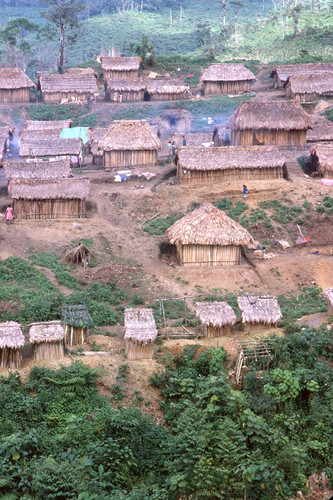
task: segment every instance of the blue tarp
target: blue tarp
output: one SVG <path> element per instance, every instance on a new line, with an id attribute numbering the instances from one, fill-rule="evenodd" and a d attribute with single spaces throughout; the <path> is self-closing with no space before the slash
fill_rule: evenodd
<path id="1" fill-rule="evenodd" d="M 72 128 L 66 128 L 62 129 L 60 136 L 60 138 L 66 139 L 75 138 L 81 138 L 84 144 L 85 144 L 89 141 L 88 134 L 88 127 L 74 127 Z"/>

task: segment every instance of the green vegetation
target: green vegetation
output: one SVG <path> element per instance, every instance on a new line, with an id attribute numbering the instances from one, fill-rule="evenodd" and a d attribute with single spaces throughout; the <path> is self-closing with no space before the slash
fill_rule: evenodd
<path id="1" fill-rule="evenodd" d="M 73 119 L 73 126 L 93 127 L 96 126 L 97 121 L 97 117 L 95 113 L 90 113 L 88 109 L 76 106 L 77 105 L 62 106 L 60 105 L 56 106 L 40 104 L 36 104 L 25 108 L 25 110 L 29 115 L 31 120 L 62 120 Z"/>
<path id="2" fill-rule="evenodd" d="M 280 295 L 278 298 L 279 303 L 283 317 L 281 325 L 288 326 L 297 319 L 303 316 L 320 312 L 323 312 L 327 310 L 328 303 L 320 288 L 316 286 L 307 287 L 299 288 L 296 293 L 291 292 L 286 295 Z"/>
<path id="3" fill-rule="evenodd" d="M 162 234 L 178 220 L 182 217 L 182 215 L 172 214 L 162 218 L 157 218 L 152 221 L 147 223 L 143 226 L 143 230 L 148 233 L 152 235 L 160 235 Z"/>

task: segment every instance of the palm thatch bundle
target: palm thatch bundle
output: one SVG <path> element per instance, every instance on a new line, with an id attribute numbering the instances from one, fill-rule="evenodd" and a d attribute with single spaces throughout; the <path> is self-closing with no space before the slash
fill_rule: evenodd
<path id="1" fill-rule="evenodd" d="M 38 74 L 39 87 L 44 97 L 48 94 L 82 94 L 86 95 L 89 94 L 93 96 L 98 93 L 98 89 L 95 74 L 93 73 L 80 73 L 50 74 Z"/>
<path id="2" fill-rule="evenodd" d="M 273 79 L 276 86 L 281 87 L 285 84 L 289 77 L 297 75 L 308 75 L 319 74 L 327 72 L 333 72 L 333 63 L 322 63 L 317 63 L 294 64 L 284 65 L 280 65 L 273 67 L 270 75 Z"/>
<path id="3" fill-rule="evenodd" d="M 282 318 L 281 310 L 276 297 L 274 296 L 248 296 L 239 296 L 237 299 L 238 305 L 242 314 L 242 323 L 245 325 L 276 325 Z"/>
<path id="4" fill-rule="evenodd" d="M 130 57 L 119 57 L 101 56 L 101 64 L 103 71 L 138 71 L 141 63 L 141 58 L 136 56 Z"/>
<path id="5" fill-rule="evenodd" d="M 236 323 L 236 315 L 233 310 L 227 302 L 198 302 L 196 305 L 196 315 L 204 327 L 205 333 L 208 338 L 214 338 L 230 333 L 230 327 Z"/>
<path id="6" fill-rule="evenodd" d="M 49 121 L 35 120 L 29 120 L 25 121 L 24 126 L 24 130 L 57 130 L 61 131 L 64 128 L 71 128 L 73 125 L 73 120 L 67 119 L 69 120 L 53 120 Z"/>
<path id="7" fill-rule="evenodd" d="M 186 143 L 186 147 L 203 147 L 201 146 L 207 147 L 213 145 L 212 138 L 212 133 L 183 133 L 185 134 L 177 133 L 173 133 L 171 136 L 171 141 L 175 143 L 176 147 L 179 148 L 183 147 L 183 139 L 185 136 Z"/>
<path id="8" fill-rule="evenodd" d="M 161 148 L 161 142 L 152 128 L 146 120 L 116 120 L 109 126 L 106 136 L 99 142 L 99 148 L 105 151 L 134 150 L 156 150 Z"/>
<path id="9" fill-rule="evenodd" d="M 34 130 L 24 129 L 19 133 L 21 141 L 32 141 L 47 140 L 60 139 L 60 137 L 61 129 L 53 128 L 55 129 L 46 129 Z"/>
<path id="10" fill-rule="evenodd" d="M 84 264 L 84 268 L 89 262 L 92 262 L 95 258 L 94 254 L 81 242 L 80 242 L 70 249 L 66 251 L 65 255 L 62 260 L 70 264 Z"/>
<path id="11" fill-rule="evenodd" d="M 18 368 L 21 363 L 21 349 L 24 345 L 25 341 L 21 328 L 21 325 L 16 322 L 9 321 L 11 322 L 0 323 L 0 368 Z"/>
<path id="12" fill-rule="evenodd" d="M 69 178 L 71 174 L 70 161 L 69 159 L 58 159 L 54 161 L 21 162 L 15 161 L 6 161 L 3 166 L 5 175 L 7 179 L 16 179 L 43 180 L 50 179 Z"/>
<path id="13" fill-rule="evenodd" d="M 125 311 L 125 334 L 124 338 L 126 343 L 126 354 L 129 359 L 152 359 L 154 355 L 153 343 L 157 336 L 157 330 L 152 310 L 144 308 L 127 308 Z"/>
<path id="14" fill-rule="evenodd" d="M 201 78 L 201 82 L 220 82 L 227 81 L 231 82 L 251 80 L 249 81 L 255 81 L 256 79 L 255 75 L 242 64 L 236 63 L 214 63 L 209 66 L 204 72 Z"/>
<path id="15" fill-rule="evenodd" d="M 328 311 L 329 314 L 333 314 L 333 287 L 331 288 L 326 289 L 326 294 L 328 298 L 329 302 L 329 306 Z"/>
<path id="16" fill-rule="evenodd" d="M 321 175 L 326 178 L 333 178 L 333 144 L 317 144 L 312 146 L 308 154 L 310 158 L 311 168 L 313 172 L 317 172 Z"/>
<path id="17" fill-rule="evenodd" d="M 307 135 L 307 141 L 310 142 L 333 142 L 333 123 L 328 121 L 323 121 L 321 122 L 315 123 L 313 127 L 313 130 L 308 130 Z"/>
<path id="18" fill-rule="evenodd" d="M 48 140 L 22 141 L 20 146 L 19 155 L 23 157 L 42 157 L 67 156 L 79 156 L 82 150 L 82 141 L 80 138 L 66 139 L 59 139 L 53 138 Z"/>
<path id="19" fill-rule="evenodd" d="M 88 342 L 88 329 L 92 324 L 92 318 L 88 310 L 87 306 L 80 304 L 82 305 L 66 305 L 62 307 L 62 320 L 65 324 L 65 344 L 70 346 L 83 344 Z"/>
<path id="20" fill-rule="evenodd" d="M 35 87 L 35 84 L 31 80 L 24 72 L 21 68 L 0 68 L 0 90 L 4 90 L 19 89 L 27 88 L 27 89 Z"/>
<path id="21" fill-rule="evenodd" d="M 285 85 L 286 96 L 289 98 L 295 99 L 300 102 L 314 101 L 319 98 L 329 97 L 333 96 L 333 71 L 330 73 L 325 73 L 306 75 L 294 75 L 289 77 Z"/>
<path id="22" fill-rule="evenodd" d="M 19 179 L 10 179 L 8 186 L 8 192 L 10 197 L 15 200 L 21 199 L 32 200 L 68 199 L 84 199 L 89 195 L 90 185 L 89 178 L 79 177 L 74 178 L 37 180 Z"/>
<path id="23" fill-rule="evenodd" d="M 30 325 L 29 334 L 29 338 L 33 348 L 33 356 L 35 361 L 58 359 L 64 357 L 64 329 L 60 321 L 52 321 L 48 322 L 34 323 Z"/>

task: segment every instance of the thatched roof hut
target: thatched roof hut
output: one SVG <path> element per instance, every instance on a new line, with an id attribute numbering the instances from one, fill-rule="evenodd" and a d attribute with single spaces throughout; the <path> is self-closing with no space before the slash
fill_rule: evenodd
<path id="1" fill-rule="evenodd" d="M 227 302 L 198 302 L 196 305 L 196 314 L 204 328 L 206 337 L 211 338 L 218 337 L 230 333 L 230 326 L 233 326 L 236 322 L 236 314 Z"/>
<path id="2" fill-rule="evenodd" d="M 89 328 L 92 324 L 92 318 L 88 310 L 87 306 L 81 304 L 79 305 L 64 305 L 62 308 L 62 320 L 65 324 L 65 344 L 70 346 L 75 345 L 81 345 L 89 342 Z"/>
<path id="3" fill-rule="evenodd" d="M 67 159 L 63 160 L 59 159 L 54 161 L 21 162 L 15 161 L 6 161 L 3 166 L 5 175 L 7 179 L 37 179 L 41 180 L 50 179 L 68 178 L 71 174 L 70 164 L 70 160 Z"/>
<path id="4" fill-rule="evenodd" d="M 155 80 L 148 80 L 146 83 L 145 101 L 150 101 L 173 101 L 187 99 L 190 97 L 190 87 L 186 85 L 182 84 L 178 82 Z"/>
<path id="5" fill-rule="evenodd" d="M 69 119 L 67 120 L 53 120 L 49 121 L 39 120 L 29 120 L 25 121 L 24 126 L 24 130 L 61 130 L 64 128 L 71 128 L 73 125 L 73 120 Z"/>
<path id="6" fill-rule="evenodd" d="M 188 266 L 230 266 L 240 264 L 241 256 L 241 246 L 253 243 L 253 239 L 246 229 L 210 203 L 207 203 L 189 213 L 172 225 L 167 231 L 168 238 L 171 244 L 176 244 L 178 256 L 181 265 Z"/>
<path id="7" fill-rule="evenodd" d="M 99 148 L 99 141 L 107 134 L 108 130 L 107 128 L 94 128 L 90 133 L 89 146 L 90 152 L 92 155 L 92 163 L 95 164 L 103 164 L 103 150 Z"/>
<path id="8" fill-rule="evenodd" d="M 312 146 L 308 154 L 310 161 L 311 167 L 311 171 L 319 173 L 322 177 L 327 178 L 333 178 L 333 144 L 317 144 Z"/>
<path id="9" fill-rule="evenodd" d="M 0 103 L 29 102 L 30 89 L 36 86 L 25 73 L 22 69 L 18 68 L 0 68 Z"/>
<path id="10" fill-rule="evenodd" d="M 138 78 L 141 59 L 140 57 L 113 57 L 105 56 L 101 58 L 101 64 L 105 82 L 109 79 L 134 79 Z"/>
<path id="11" fill-rule="evenodd" d="M 321 121 L 313 124 L 313 130 L 308 130 L 307 135 L 307 142 L 333 142 L 333 123 L 329 121 Z"/>
<path id="12" fill-rule="evenodd" d="M 48 102 L 55 103 L 71 101 L 86 101 L 95 97 L 98 96 L 98 89 L 95 75 L 90 73 L 87 74 L 83 73 L 67 73 L 63 74 L 38 74 L 38 85 L 41 91 L 41 96 L 44 102 Z"/>
<path id="13" fill-rule="evenodd" d="M 320 62 L 316 63 L 294 64 L 284 65 L 280 65 L 273 67 L 270 75 L 273 80 L 274 86 L 280 88 L 285 84 L 289 77 L 296 75 L 311 75 L 321 73 L 329 72 L 333 72 L 333 63 L 323 63 Z"/>
<path id="14" fill-rule="evenodd" d="M 282 178 L 286 170 L 286 159 L 276 147 L 268 146 L 233 146 L 235 147 L 205 148 L 181 148 L 176 155 L 177 171 L 178 178 L 183 182 L 199 183 L 232 180 L 261 180 Z"/>
<path id="15" fill-rule="evenodd" d="M 8 186 L 8 191 L 9 195 L 13 201 L 13 209 L 17 218 L 28 219 L 41 219 L 82 218 L 86 216 L 85 199 L 88 195 L 90 186 L 89 179 L 81 177 L 74 178 L 42 180 L 10 179 Z"/>
<path id="16" fill-rule="evenodd" d="M 141 308 L 127 308 L 125 311 L 125 334 L 124 338 L 126 343 L 126 354 L 128 359 L 152 359 L 154 356 L 154 341 L 157 336 L 157 331 L 154 317 L 151 309 Z"/>
<path id="17" fill-rule="evenodd" d="M 111 78 L 113 79 L 108 79 L 105 83 L 105 95 L 106 101 L 112 101 L 116 102 L 120 101 L 120 94 L 121 96 L 121 102 L 132 101 L 143 101 L 145 96 L 146 84 L 143 79 L 135 79 L 137 80 L 129 79 L 115 79 Z"/>
<path id="18" fill-rule="evenodd" d="M 27 141 L 34 141 L 47 140 L 60 139 L 61 129 L 56 128 L 54 129 L 29 130 L 23 129 L 20 133 L 19 135 L 22 142 Z"/>
<path id="19" fill-rule="evenodd" d="M 326 294 L 328 298 L 329 301 L 328 314 L 333 315 L 333 287 L 331 288 L 327 288 L 326 290 Z"/>
<path id="20" fill-rule="evenodd" d="M 19 153 L 20 157 L 33 158 L 46 158 L 67 157 L 71 157 L 72 163 L 75 158 L 75 164 L 81 159 L 83 147 L 82 140 L 79 138 L 66 139 L 56 138 L 51 138 L 47 140 L 25 140 L 21 142 Z"/>
<path id="21" fill-rule="evenodd" d="M 213 94 L 237 94 L 250 92 L 252 82 L 256 80 L 255 75 L 242 64 L 226 63 L 213 63 L 204 72 L 201 78 L 203 85 L 203 89 L 204 95 Z"/>
<path id="22" fill-rule="evenodd" d="M 124 167 L 153 166 L 157 164 L 157 150 L 161 148 L 161 142 L 152 128 L 146 120 L 117 120 L 110 125 L 104 138 L 99 141 L 99 148 L 103 150 L 103 162 L 104 166 L 109 168 L 118 167 Z"/>
<path id="23" fill-rule="evenodd" d="M 24 336 L 21 329 L 21 325 L 16 322 L 10 321 L 11 322 L 0 323 L 0 368 L 16 368 L 20 367 L 21 361 L 21 350 L 24 345 L 25 341 Z"/>
<path id="24" fill-rule="evenodd" d="M 29 331 L 29 338 L 33 348 L 33 357 L 35 361 L 58 359 L 64 357 L 64 329 L 60 321 L 51 321 L 49 322 L 31 323 Z"/>
<path id="25" fill-rule="evenodd" d="M 177 148 L 186 147 L 208 147 L 213 146 L 212 135 L 211 133 L 183 133 L 185 134 L 177 133 L 173 133 L 171 136 L 171 141 L 175 143 Z M 186 143 L 184 147 L 183 141 L 184 137 Z"/>
<path id="26" fill-rule="evenodd" d="M 284 86 L 285 87 L 286 97 L 290 99 L 294 99 L 298 102 L 304 103 L 313 102 L 321 98 L 329 98 L 333 97 L 333 70 L 332 72 L 307 75 L 294 75 L 290 76 Z"/>
<path id="27" fill-rule="evenodd" d="M 276 296 L 248 296 L 239 296 L 237 299 L 238 305 L 242 314 L 242 323 L 248 328 L 252 326 L 257 327 L 255 326 L 261 325 L 266 327 L 269 326 L 276 326 L 278 322 L 282 319 L 282 314 Z"/>
<path id="28" fill-rule="evenodd" d="M 83 264 L 85 269 L 87 264 L 95 259 L 94 254 L 80 241 L 78 244 L 66 251 L 65 255 L 62 260 L 70 264 Z"/>
<path id="29" fill-rule="evenodd" d="M 244 101 L 230 118 L 227 125 L 231 130 L 231 144 L 247 146 L 254 145 L 270 145 L 304 147 L 306 143 L 306 134 L 307 130 L 312 128 L 312 122 L 310 116 L 306 114 L 301 105 L 297 102 L 277 101 L 270 101 L 266 102 L 258 101 Z"/>

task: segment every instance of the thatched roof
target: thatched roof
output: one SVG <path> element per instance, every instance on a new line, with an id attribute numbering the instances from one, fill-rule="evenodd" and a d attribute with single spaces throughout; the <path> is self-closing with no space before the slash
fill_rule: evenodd
<path id="1" fill-rule="evenodd" d="M 285 84 L 286 87 L 290 86 L 290 88 L 293 94 L 316 94 L 318 95 L 333 94 L 333 71 L 330 73 L 323 73 L 307 75 L 294 75 L 290 76 Z"/>
<path id="2" fill-rule="evenodd" d="M 333 306 L 333 287 L 331 288 L 327 288 L 326 290 L 326 294 L 331 305 Z"/>
<path id="3" fill-rule="evenodd" d="M 89 249 L 81 242 L 78 243 L 68 250 L 67 250 L 62 260 L 70 264 L 77 264 L 85 262 L 88 263 L 94 260 L 95 258 L 93 252 Z"/>
<path id="4" fill-rule="evenodd" d="M 76 177 L 74 178 L 61 179 L 41 180 L 13 179 L 9 181 L 8 188 L 9 196 L 13 199 L 40 200 L 47 199 L 83 199 L 89 195 L 90 184 L 89 179 L 82 177 Z"/>
<path id="5" fill-rule="evenodd" d="M 236 315 L 230 305 L 226 302 L 197 302 L 196 305 L 196 314 L 199 319 L 203 325 L 217 327 L 222 327 L 226 325 L 234 325 L 236 321 Z"/>
<path id="6" fill-rule="evenodd" d="M 327 173 L 333 173 L 333 144 L 317 144 L 312 146 L 307 155 L 315 155 L 318 160 L 319 171 L 323 176 Z"/>
<path id="7" fill-rule="evenodd" d="M 255 75 L 242 64 L 226 63 L 214 63 L 209 66 L 204 72 L 201 78 L 202 82 L 209 81 L 217 82 L 226 81 L 237 81 L 256 80 Z"/>
<path id="8" fill-rule="evenodd" d="M 204 144 L 213 144 L 212 137 L 212 133 L 183 133 L 185 134 L 177 133 L 173 133 L 171 137 L 171 141 L 174 141 L 177 147 L 182 147 L 183 143 L 183 136 L 185 136 L 186 142 L 186 147 L 200 147 Z"/>
<path id="9" fill-rule="evenodd" d="M 161 148 L 161 142 L 152 128 L 146 120 L 116 120 L 109 127 L 106 135 L 99 143 L 99 148 L 105 151 L 118 150 L 155 150 Z"/>
<path id="10" fill-rule="evenodd" d="M 58 342 L 64 340 L 64 329 L 60 321 L 49 321 L 51 322 L 37 323 L 31 323 L 29 331 L 29 339 L 32 344 L 36 343 L 47 342 Z"/>
<path id="11" fill-rule="evenodd" d="M 60 139 L 60 134 L 62 129 L 60 129 L 54 128 L 56 129 L 52 129 L 30 130 L 24 129 L 19 133 L 21 141 L 34 141 L 45 140 Z"/>
<path id="12" fill-rule="evenodd" d="M 333 123 L 331 122 L 318 122 L 313 125 L 313 130 L 308 130 L 307 133 L 307 140 L 308 142 L 331 141 L 333 142 Z"/>
<path id="13" fill-rule="evenodd" d="M 48 140 L 22 141 L 20 146 L 19 155 L 23 157 L 46 157 L 68 155 L 79 155 L 81 151 L 82 147 L 82 141 L 80 138 L 66 139 L 53 139 Z"/>
<path id="14" fill-rule="evenodd" d="M 185 92 L 189 92 L 190 88 L 189 86 L 175 82 L 170 81 L 170 82 L 159 80 L 148 80 L 146 83 L 146 87 L 147 91 L 151 94 L 182 94 Z"/>
<path id="15" fill-rule="evenodd" d="M 99 148 L 99 143 L 102 138 L 107 134 L 108 130 L 107 128 L 96 128 L 91 132 L 90 137 L 90 151 L 93 156 L 98 156 L 102 157 L 103 155 L 103 150 Z"/>
<path id="16" fill-rule="evenodd" d="M 21 325 L 16 322 L 10 321 L 11 322 L 0 323 L 0 349 L 5 348 L 16 349 L 20 348 L 24 346 L 25 340 L 21 329 Z"/>
<path id="17" fill-rule="evenodd" d="M 253 239 L 246 229 L 210 203 L 207 203 L 189 213 L 172 225 L 167 231 L 168 236 L 171 244 L 192 245 L 217 245 L 221 246 L 228 245 L 246 245 L 253 242 Z"/>
<path id="18" fill-rule="evenodd" d="M 117 79 L 108 79 L 106 83 L 107 90 L 110 91 L 116 91 L 120 92 L 125 91 L 138 91 L 136 92 L 142 91 L 146 89 L 146 84 L 144 80 L 142 79 L 135 79 L 137 80 L 129 79 L 125 80 Z"/>
<path id="19" fill-rule="evenodd" d="M 157 336 L 157 331 L 153 313 L 151 309 L 141 308 L 126 308 L 125 311 L 125 340 L 131 340 L 138 343 L 146 344 L 154 341 Z"/>
<path id="20" fill-rule="evenodd" d="M 57 129 L 61 130 L 64 128 L 71 128 L 73 124 L 73 120 L 67 119 L 69 120 L 54 120 L 50 121 L 36 120 L 29 120 L 25 121 L 24 128 L 26 130 L 53 130 Z"/>
<path id="21" fill-rule="evenodd" d="M 307 130 L 312 127 L 312 122 L 310 117 L 305 112 L 299 103 L 292 101 L 272 101 L 264 102 L 251 100 L 243 102 L 230 118 L 227 124 L 228 128 L 239 130 L 260 130 L 264 129 L 273 130 L 282 130 L 286 131 L 295 130 Z"/>
<path id="22" fill-rule="evenodd" d="M 130 71 L 139 70 L 141 59 L 140 57 L 115 57 L 103 56 L 101 59 L 101 65 L 103 70 L 112 71 Z"/>
<path id="23" fill-rule="evenodd" d="M 276 147 L 266 146 L 232 146 L 234 147 L 194 148 L 186 147 L 179 150 L 177 154 L 177 162 L 183 169 L 190 170 L 199 170 L 203 171 L 218 170 L 224 170 L 238 168 L 246 169 L 263 168 L 270 168 L 283 167 L 286 161 L 284 156 Z"/>
<path id="24" fill-rule="evenodd" d="M 22 69 L 18 68 L 0 68 L 0 89 L 12 89 L 31 88 L 36 86 L 25 73 Z"/>
<path id="25" fill-rule="evenodd" d="M 73 92 L 81 94 L 98 94 L 98 89 L 95 74 L 69 73 L 64 74 L 39 74 L 38 76 L 40 88 L 43 93 L 62 93 Z"/>
<path id="26" fill-rule="evenodd" d="M 322 63 L 317 63 L 296 64 L 284 65 L 280 65 L 273 67 L 270 77 L 274 77 L 272 76 L 277 75 L 281 82 L 286 82 L 289 77 L 293 75 L 304 75 L 327 72 L 333 72 L 333 63 Z"/>
<path id="27" fill-rule="evenodd" d="M 69 159 L 61 160 L 62 159 L 54 161 L 22 162 L 14 161 L 6 161 L 3 166 L 5 175 L 7 179 L 48 179 L 67 178 L 71 176 L 70 161 Z"/>
<path id="28" fill-rule="evenodd" d="M 62 319 L 65 324 L 71 326 L 75 327 L 86 328 L 92 324 L 92 318 L 88 310 L 87 306 L 82 304 L 78 305 L 64 305 L 62 308 Z"/>
<path id="29" fill-rule="evenodd" d="M 281 310 L 276 297 L 274 296 L 239 296 L 237 299 L 238 305 L 242 313 L 242 323 L 254 323 L 275 324 L 279 322 L 282 318 Z"/>

